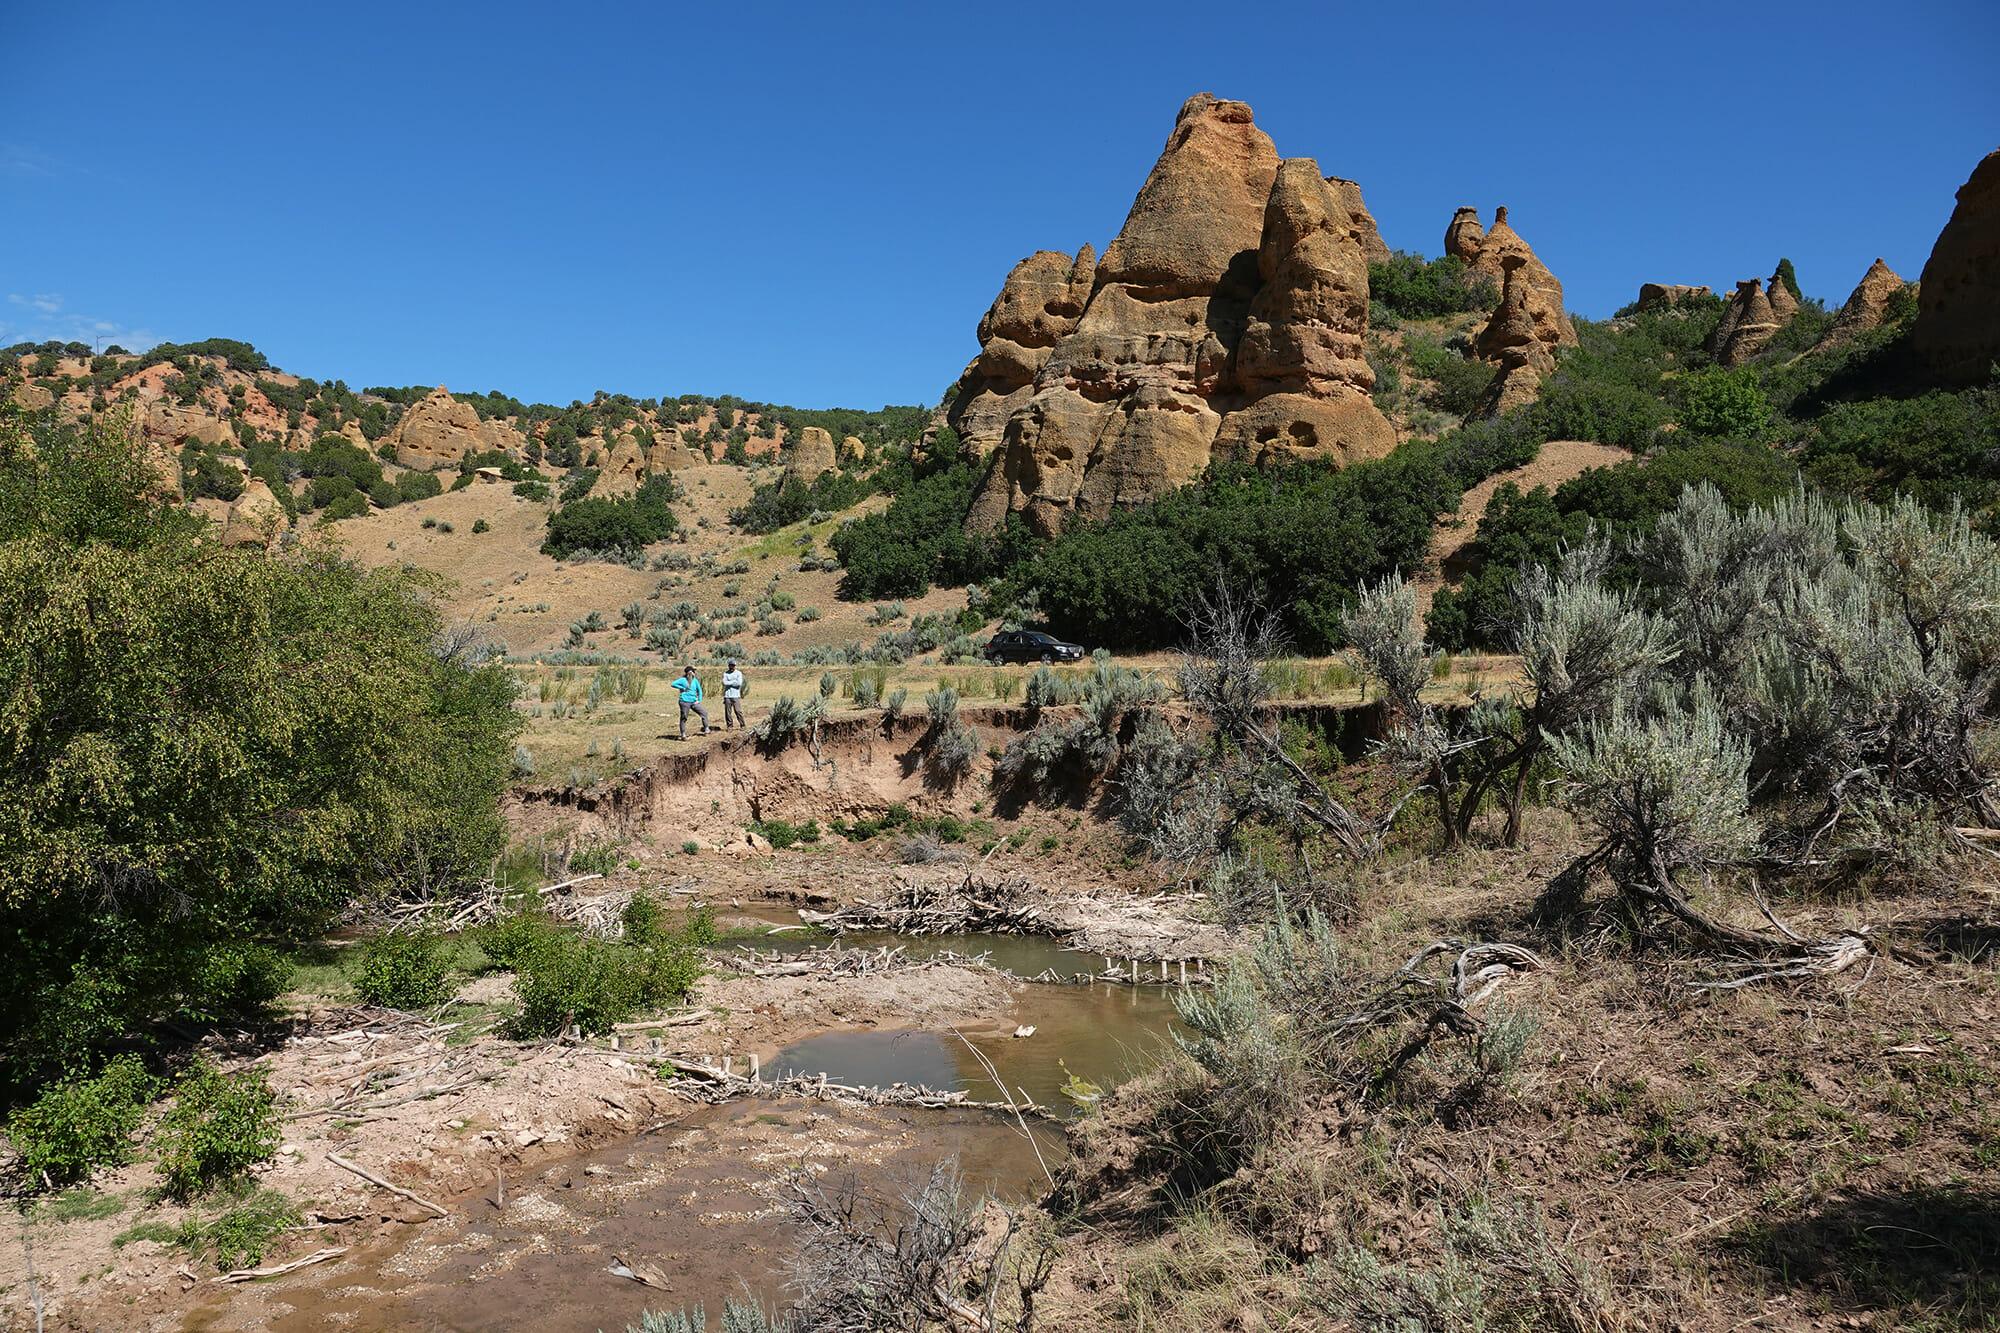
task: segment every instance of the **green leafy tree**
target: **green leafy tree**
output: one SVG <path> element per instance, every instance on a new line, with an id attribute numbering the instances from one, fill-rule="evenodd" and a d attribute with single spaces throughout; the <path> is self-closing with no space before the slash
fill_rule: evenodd
<path id="1" fill-rule="evenodd" d="M 0 1006 L 0 1049 L 15 1080 L 90 1067 L 105 1044 L 175 1010 L 208 1016 L 270 996 L 279 980 L 271 943 L 317 931 L 356 894 L 439 889 L 478 877 L 505 840 L 494 806 L 507 781 L 513 685 L 498 665 L 480 665 L 467 638 L 446 633 L 436 606 L 437 579 L 410 571 L 369 572 L 313 546 L 269 554 L 223 549 L 158 496 L 140 445 L 109 425 L 74 435 L 0 415 L 0 710 Z"/>

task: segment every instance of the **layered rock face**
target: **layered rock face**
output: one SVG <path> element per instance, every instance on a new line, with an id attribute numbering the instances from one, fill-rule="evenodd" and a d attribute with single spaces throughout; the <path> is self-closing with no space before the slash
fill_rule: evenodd
<path id="1" fill-rule="evenodd" d="M 1845 341 L 1882 325 L 1889 298 L 1908 284 L 1878 256 L 1836 316 L 1825 341 L 1829 344 Z"/>
<path id="2" fill-rule="evenodd" d="M 1688 298 L 1712 296 L 1712 289 L 1704 284 L 1699 286 L 1653 283 L 1646 283 L 1641 286 L 1636 307 L 1639 312 L 1677 305 Z"/>
<path id="3" fill-rule="evenodd" d="M 1759 279 L 1740 280 L 1708 342 L 1708 350 L 1719 365 L 1732 368 L 1744 364 L 1764 348 L 1783 326 Z"/>
<path id="4" fill-rule="evenodd" d="M 472 406 L 456 401 L 442 385 L 406 411 L 386 438 L 399 466 L 428 469 L 458 461 L 466 455 L 498 450 L 517 457 L 526 443 L 522 435 L 501 421 L 481 421 Z"/>
<path id="5" fill-rule="evenodd" d="M 1393 430 L 1367 397 L 1374 379 L 1360 353 L 1367 313 L 1366 238 L 1377 235 L 1352 183 L 1323 177 L 1311 158 L 1282 163 L 1246 105 L 1201 94 L 1189 100 L 1116 239 L 1095 264 L 1088 246 L 1073 257 L 1045 250 L 1017 265 L 979 329 L 982 350 L 963 376 L 947 420 L 972 449 L 995 453 L 968 522 L 989 530 L 1017 511 L 1042 533 L 1054 534 L 1071 513 L 1094 517 L 1194 480 L 1219 451 L 1266 459 L 1279 454 L 1347 461 L 1380 456 L 1394 446 Z"/>
<path id="6" fill-rule="evenodd" d="M 1910 334 L 1910 347 L 1938 382 L 1956 386 L 1984 379 L 2000 356 L 2000 149 L 1980 161 L 1965 185 L 1958 191 L 1955 210 L 1937 240 L 1922 272 L 1918 294 L 1918 314 Z"/>

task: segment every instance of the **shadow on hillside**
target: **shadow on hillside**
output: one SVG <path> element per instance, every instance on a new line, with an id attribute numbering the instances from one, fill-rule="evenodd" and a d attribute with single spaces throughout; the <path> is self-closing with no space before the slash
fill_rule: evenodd
<path id="1" fill-rule="evenodd" d="M 1800 1294 L 1810 1293 L 1845 1311 L 1892 1311 L 1914 1318 L 1921 1312 L 1949 1319 L 1940 1326 L 1989 1327 L 2000 1317 L 2000 1193 L 1926 1186 L 1839 1198 L 1795 1217 L 1751 1224 L 1723 1242 L 1752 1266 L 1763 1269 L 1772 1285 Z"/>

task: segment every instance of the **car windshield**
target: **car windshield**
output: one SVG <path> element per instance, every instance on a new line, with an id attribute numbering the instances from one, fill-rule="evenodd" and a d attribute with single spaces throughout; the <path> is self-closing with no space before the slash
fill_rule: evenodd
<path id="1" fill-rule="evenodd" d="M 1026 636 L 1031 642 L 1042 644 L 1048 644 L 1056 642 L 1051 637 L 1045 634 L 1034 633 Z"/>

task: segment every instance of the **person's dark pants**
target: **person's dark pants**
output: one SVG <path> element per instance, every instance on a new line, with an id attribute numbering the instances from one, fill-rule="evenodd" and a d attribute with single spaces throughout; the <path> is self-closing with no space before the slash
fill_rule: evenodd
<path id="1" fill-rule="evenodd" d="M 702 726 L 702 734 L 706 734 L 710 729 L 708 714 L 700 702 L 682 700 L 680 704 L 679 722 L 680 738 L 685 740 L 688 715 L 691 711 L 701 716 Z"/>
<path id="2" fill-rule="evenodd" d="M 724 701 L 725 723 L 725 729 L 729 728 L 732 717 L 736 726 L 740 728 L 746 726 L 740 704 L 740 699 L 732 696 L 725 696 Z"/>

